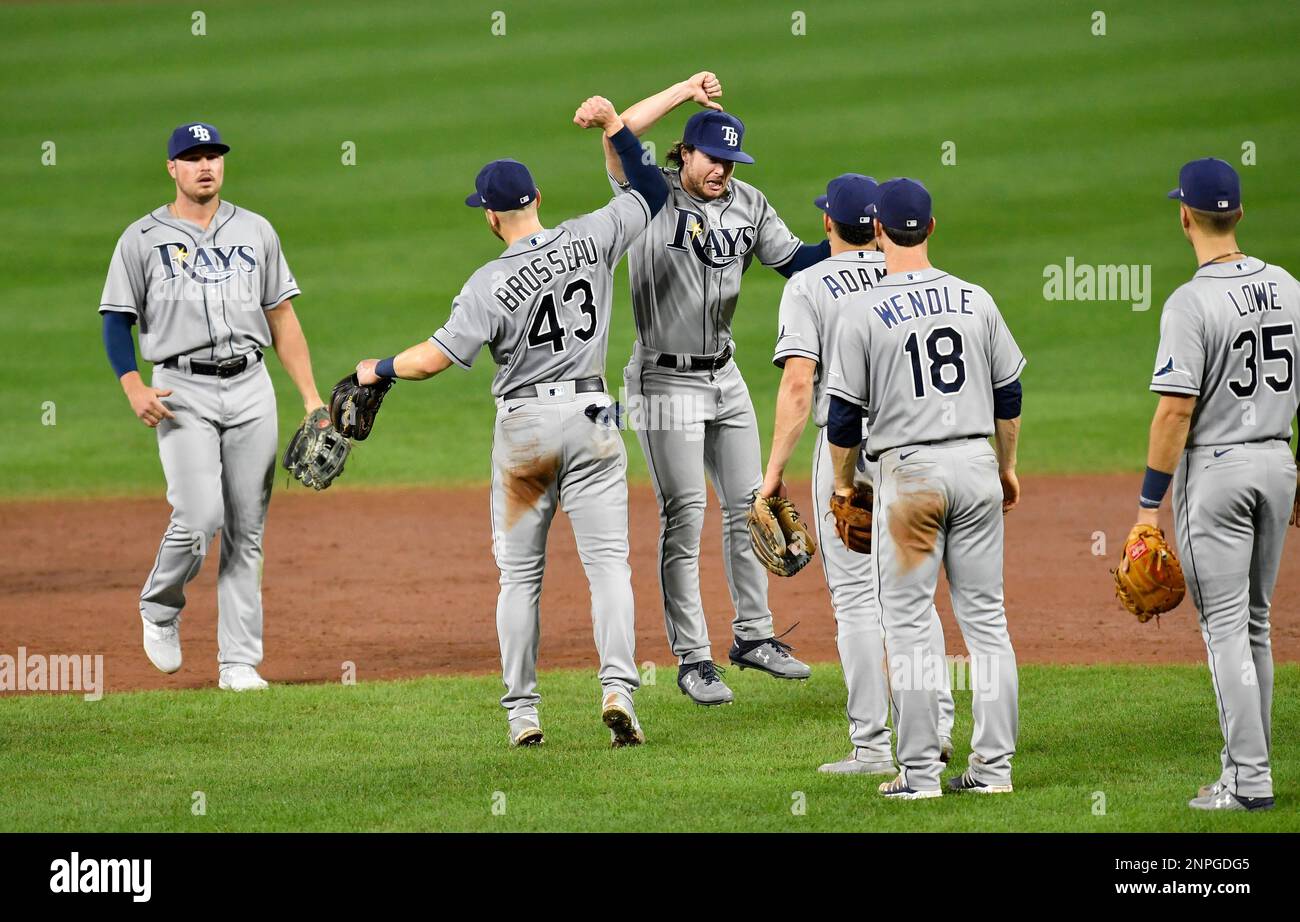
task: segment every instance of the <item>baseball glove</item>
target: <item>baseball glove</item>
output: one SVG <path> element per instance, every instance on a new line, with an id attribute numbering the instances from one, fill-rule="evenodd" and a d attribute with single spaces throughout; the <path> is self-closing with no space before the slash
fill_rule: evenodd
<path id="1" fill-rule="evenodd" d="M 1124 606 L 1143 623 L 1175 608 L 1184 598 L 1186 585 L 1179 561 L 1160 529 L 1148 525 L 1138 524 L 1133 527 L 1127 538 L 1119 567 L 1113 571 L 1117 596 Z"/>
<path id="2" fill-rule="evenodd" d="M 830 510 L 835 520 L 836 532 L 845 546 L 850 550 L 863 554 L 872 554 L 872 530 L 874 493 L 872 487 L 864 484 L 856 484 L 852 496 L 848 497 L 832 494 L 830 505 Z"/>
<path id="3" fill-rule="evenodd" d="M 329 421 L 327 409 L 321 407 L 312 412 L 303 422 L 290 440 L 285 452 L 282 464 L 296 479 L 318 491 L 326 488 L 342 473 L 352 445 Z"/>
<path id="4" fill-rule="evenodd" d="M 747 522 L 753 548 L 760 562 L 773 574 L 787 577 L 792 576 L 806 566 L 816 552 L 816 543 L 793 504 L 787 499 L 779 497 L 761 498 L 756 491 L 747 512 Z"/>
<path id="5" fill-rule="evenodd" d="M 334 428 L 345 437 L 360 441 L 366 439 L 370 433 L 384 397 L 392 385 L 393 379 L 381 378 L 377 384 L 361 385 L 354 373 L 339 381 L 333 388 L 330 404 L 330 415 Z"/>

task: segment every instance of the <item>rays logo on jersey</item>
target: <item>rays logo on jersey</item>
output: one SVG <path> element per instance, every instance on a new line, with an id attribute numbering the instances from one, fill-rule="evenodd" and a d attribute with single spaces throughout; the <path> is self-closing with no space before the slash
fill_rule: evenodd
<path id="1" fill-rule="evenodd" d="M 672 239 L 666 244 L 667 248 L 682 251 L 690 250 L 707 268 L 723 268 L 748 254 L 753 247 L 757 229 L 751 225 L 730 228 L 724 227 L 706 230 L 703 218 L 695 212 L 676 206 L 677 219 Z"/>
<path id="2" fill-rule="evenodd" d="M 171 280 L 182 274 L 202 285 L 218 285 L 226 281 L 237 272 L 252 273 L 256 271 L 257 265 L 254 246 L 248 245 L 238 245 L 215 247 L 198 247 L 191 250 L 181 243 L 172 242 L 156 246 L 164 273 L 164 280 Z"/>

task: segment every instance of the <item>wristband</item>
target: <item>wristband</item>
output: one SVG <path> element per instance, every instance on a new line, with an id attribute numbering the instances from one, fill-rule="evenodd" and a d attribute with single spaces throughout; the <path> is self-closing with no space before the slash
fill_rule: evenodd
<path id="1" fill-rule="evenodd" d="M 385 378 L 397 378 L 394 366 L 395 360 L 395 356 L 379 360 L 375 369 L 375 374 L 380 377 Z"/>
<path id="2" fill-rule="evenodd" d="M 1153 509 L 1159 508 L 1167 491 L 1173 475 L 1146 467 L 1141 493 L 1139 499 L 1139 504 L 1142 508 Z"/>

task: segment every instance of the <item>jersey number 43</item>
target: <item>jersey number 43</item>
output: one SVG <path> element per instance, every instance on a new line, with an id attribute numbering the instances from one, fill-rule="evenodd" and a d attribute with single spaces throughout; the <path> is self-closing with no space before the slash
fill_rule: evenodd
<path id="1" fill-rule="evenodd" d="M 554 291 L 547 291 L 540 300 L 528 330 L 527 343 L 530 347 L 549 346 L 553 355 L 565 350 L 568 344 L 567 337 L 570 330 L 565 328 L 557 311 Z M 577 305 L 577 311 L 588 320 L 585 326 L 571 328 L 572 335 L 585 344 L 596 334 L 598 320 L 592 287 L 587 279 L 580 278 L 572 281 L 565 287 L 561 299 L 565 309 L 580 296 L 582 300 Z"/>

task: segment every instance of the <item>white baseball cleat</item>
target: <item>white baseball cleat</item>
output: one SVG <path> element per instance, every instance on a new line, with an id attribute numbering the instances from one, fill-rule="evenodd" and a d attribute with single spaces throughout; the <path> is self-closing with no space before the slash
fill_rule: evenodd
<path id="1" fill-rule="evenodd" d="M 241 664 L 222 667 L 220 671 L 219 684 L 220 689 L 241 692 L 267 689 L 269 685 L 257 672 L 252 666 Z"/>
<path id="2" fill-rule="evenodd" d="M 171 674 L 179 670 L 182 664 L 182 654 L 179 635 L 179 616 L 165 624 L 158 624 L 149 620 L 142 615 L 143 629 L 143 645 L 147 656 L 153 665 L 163 673 Z"/>

